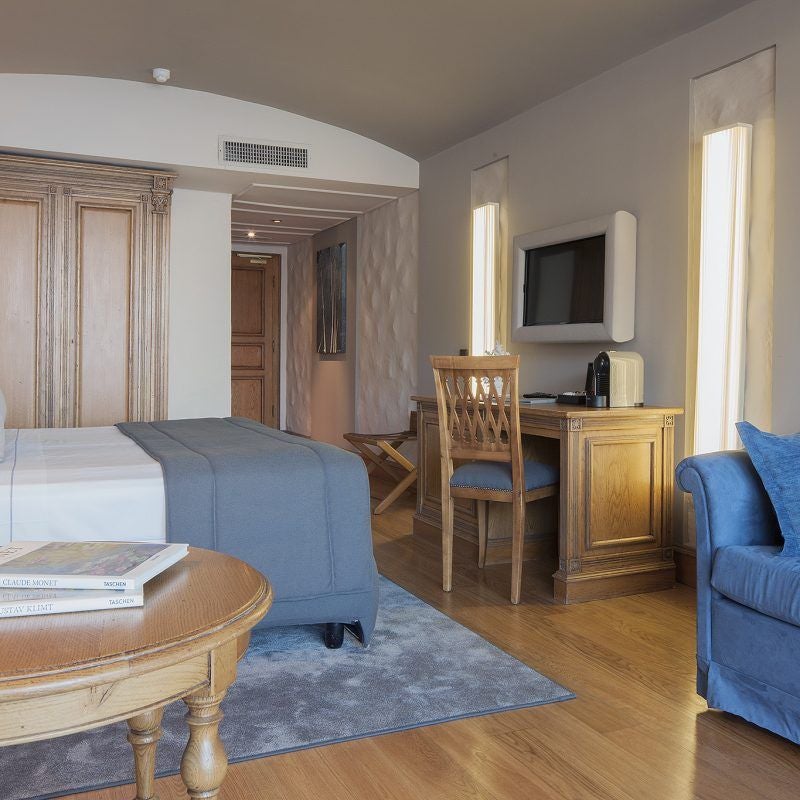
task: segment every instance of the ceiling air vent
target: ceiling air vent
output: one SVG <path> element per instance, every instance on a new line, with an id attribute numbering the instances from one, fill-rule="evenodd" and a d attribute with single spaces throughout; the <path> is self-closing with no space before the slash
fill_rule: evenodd
<path id="1" fill-rule="evenodd" d="M 219 137 L 219 163 L 229 166 L 243 168 L 288 169 L 308 169 L 309 163 L 309 148 L 303 145 L 281 142 L 237 139 L 230 137 Z"/>

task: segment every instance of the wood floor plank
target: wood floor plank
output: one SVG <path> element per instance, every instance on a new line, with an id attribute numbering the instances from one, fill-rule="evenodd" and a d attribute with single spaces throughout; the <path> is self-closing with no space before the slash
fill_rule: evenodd
<path id="1" fill-rule="evenodd" d="M 453 593 L 440 591 L 440 553 L 435 544 L 410 535 L 413 500 L 407 495 L 373 521 L 376 559 L 381 573 L 514 656 L 577 693 L 576 700 L 471 719 L 241 763 L 231 766 L 221 800 L 462 800 L 779 800 L 800 796 L 800 748 L 732 716 L 708 710 L 694 690 L 694 592 L 683 586 L 657 593 L 570 606 L 556 605 L 552 600 L 551 564 L 525 564 L 522 603 L 516 608 L 509 603 L 510 567 L 500 565 L 479 569 L 466 552 L 455 551 Z M 130 800 L 131 786 L 71 797 L 75 800 Z M 159 800 L 174 800 L 185 797 L 178 777 L 158 780 Z"/>
<path id="2" fill-rule="evenodd" d="M 454 759 L 458 759 L 463 769 L 468 771 L 478 780 L 490 787 L 495 796 L 504 800 L 514 800 L 518 798 L 534 798 L 545 800 L 566 797 L 578 785 L 582 789 L 597 789 L 594 784 L 571 775 L 566 779 L 561 773 L 550 768 L 542 769 L 525 753 L 521 759 L 512 744 L 514 732 L 493 736 L 481 735 L 468 722 L 442 725 L 437 733 L 437 744 L 448 751 Z M 528 727 L 536 716 L 526 713 Z"/>

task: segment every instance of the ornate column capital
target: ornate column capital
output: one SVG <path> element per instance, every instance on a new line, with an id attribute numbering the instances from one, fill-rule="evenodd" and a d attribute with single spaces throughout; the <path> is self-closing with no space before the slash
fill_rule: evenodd
<path id="1" fill-rule="evenodd" d="M 172 177 L 157 174 L 153 176 L 153 187 L 150 199 L 153 213 L 160 214 L 164 214 L 168 212 L 170 206 L 172 190 L 171 186 L 172 182 Z"/>

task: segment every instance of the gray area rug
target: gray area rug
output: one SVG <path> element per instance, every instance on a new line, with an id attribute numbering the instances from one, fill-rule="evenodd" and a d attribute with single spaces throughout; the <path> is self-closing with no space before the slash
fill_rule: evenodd
<path id="1" fill-rule="evenodd" d="M 372 642 L 366 650 L 349 635 L 340 651 L 327 650 L 322 643 L 321 628 L 293 627 L 254 632 L 250 650 L 240 664 L 237 680 L 226 698 L 221 733 L 231 762 L 480 715 L 570 699 L 571 693 L 386 579 L 381 577 L 380 611 Z M 0 797 L 4 800 L 42 800 L 84 790 L 133 782 L 132 756 L 124 723 L 49 741 L 0 748 Z M 158 747 L 157 774 L 176 774 L 186 739 L 183 702 L 169 705 L 164 716 L 164 734 Z"/>

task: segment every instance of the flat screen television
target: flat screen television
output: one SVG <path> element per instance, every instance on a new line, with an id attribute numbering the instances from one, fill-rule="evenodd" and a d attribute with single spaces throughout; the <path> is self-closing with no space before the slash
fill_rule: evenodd
<path id="1" fill-rule="evenodd" d="M 627 341 L 633 338 L 635 291 L 636 237 L 636 218 L 627 212 L 619 211 L 610 215 L 515 237 L 514 242 L 515 271 L 513 288 L 512 337 L 514 341 L 552 342 Z"/>
<path id="2" fill-rule="evenodd" d="M 578 240 L 533 248 L 525 252 L 524 325 L 561 325 L 583 323 L 603 323 L 603 309 L 605 256 L 605 234 Z"/>

